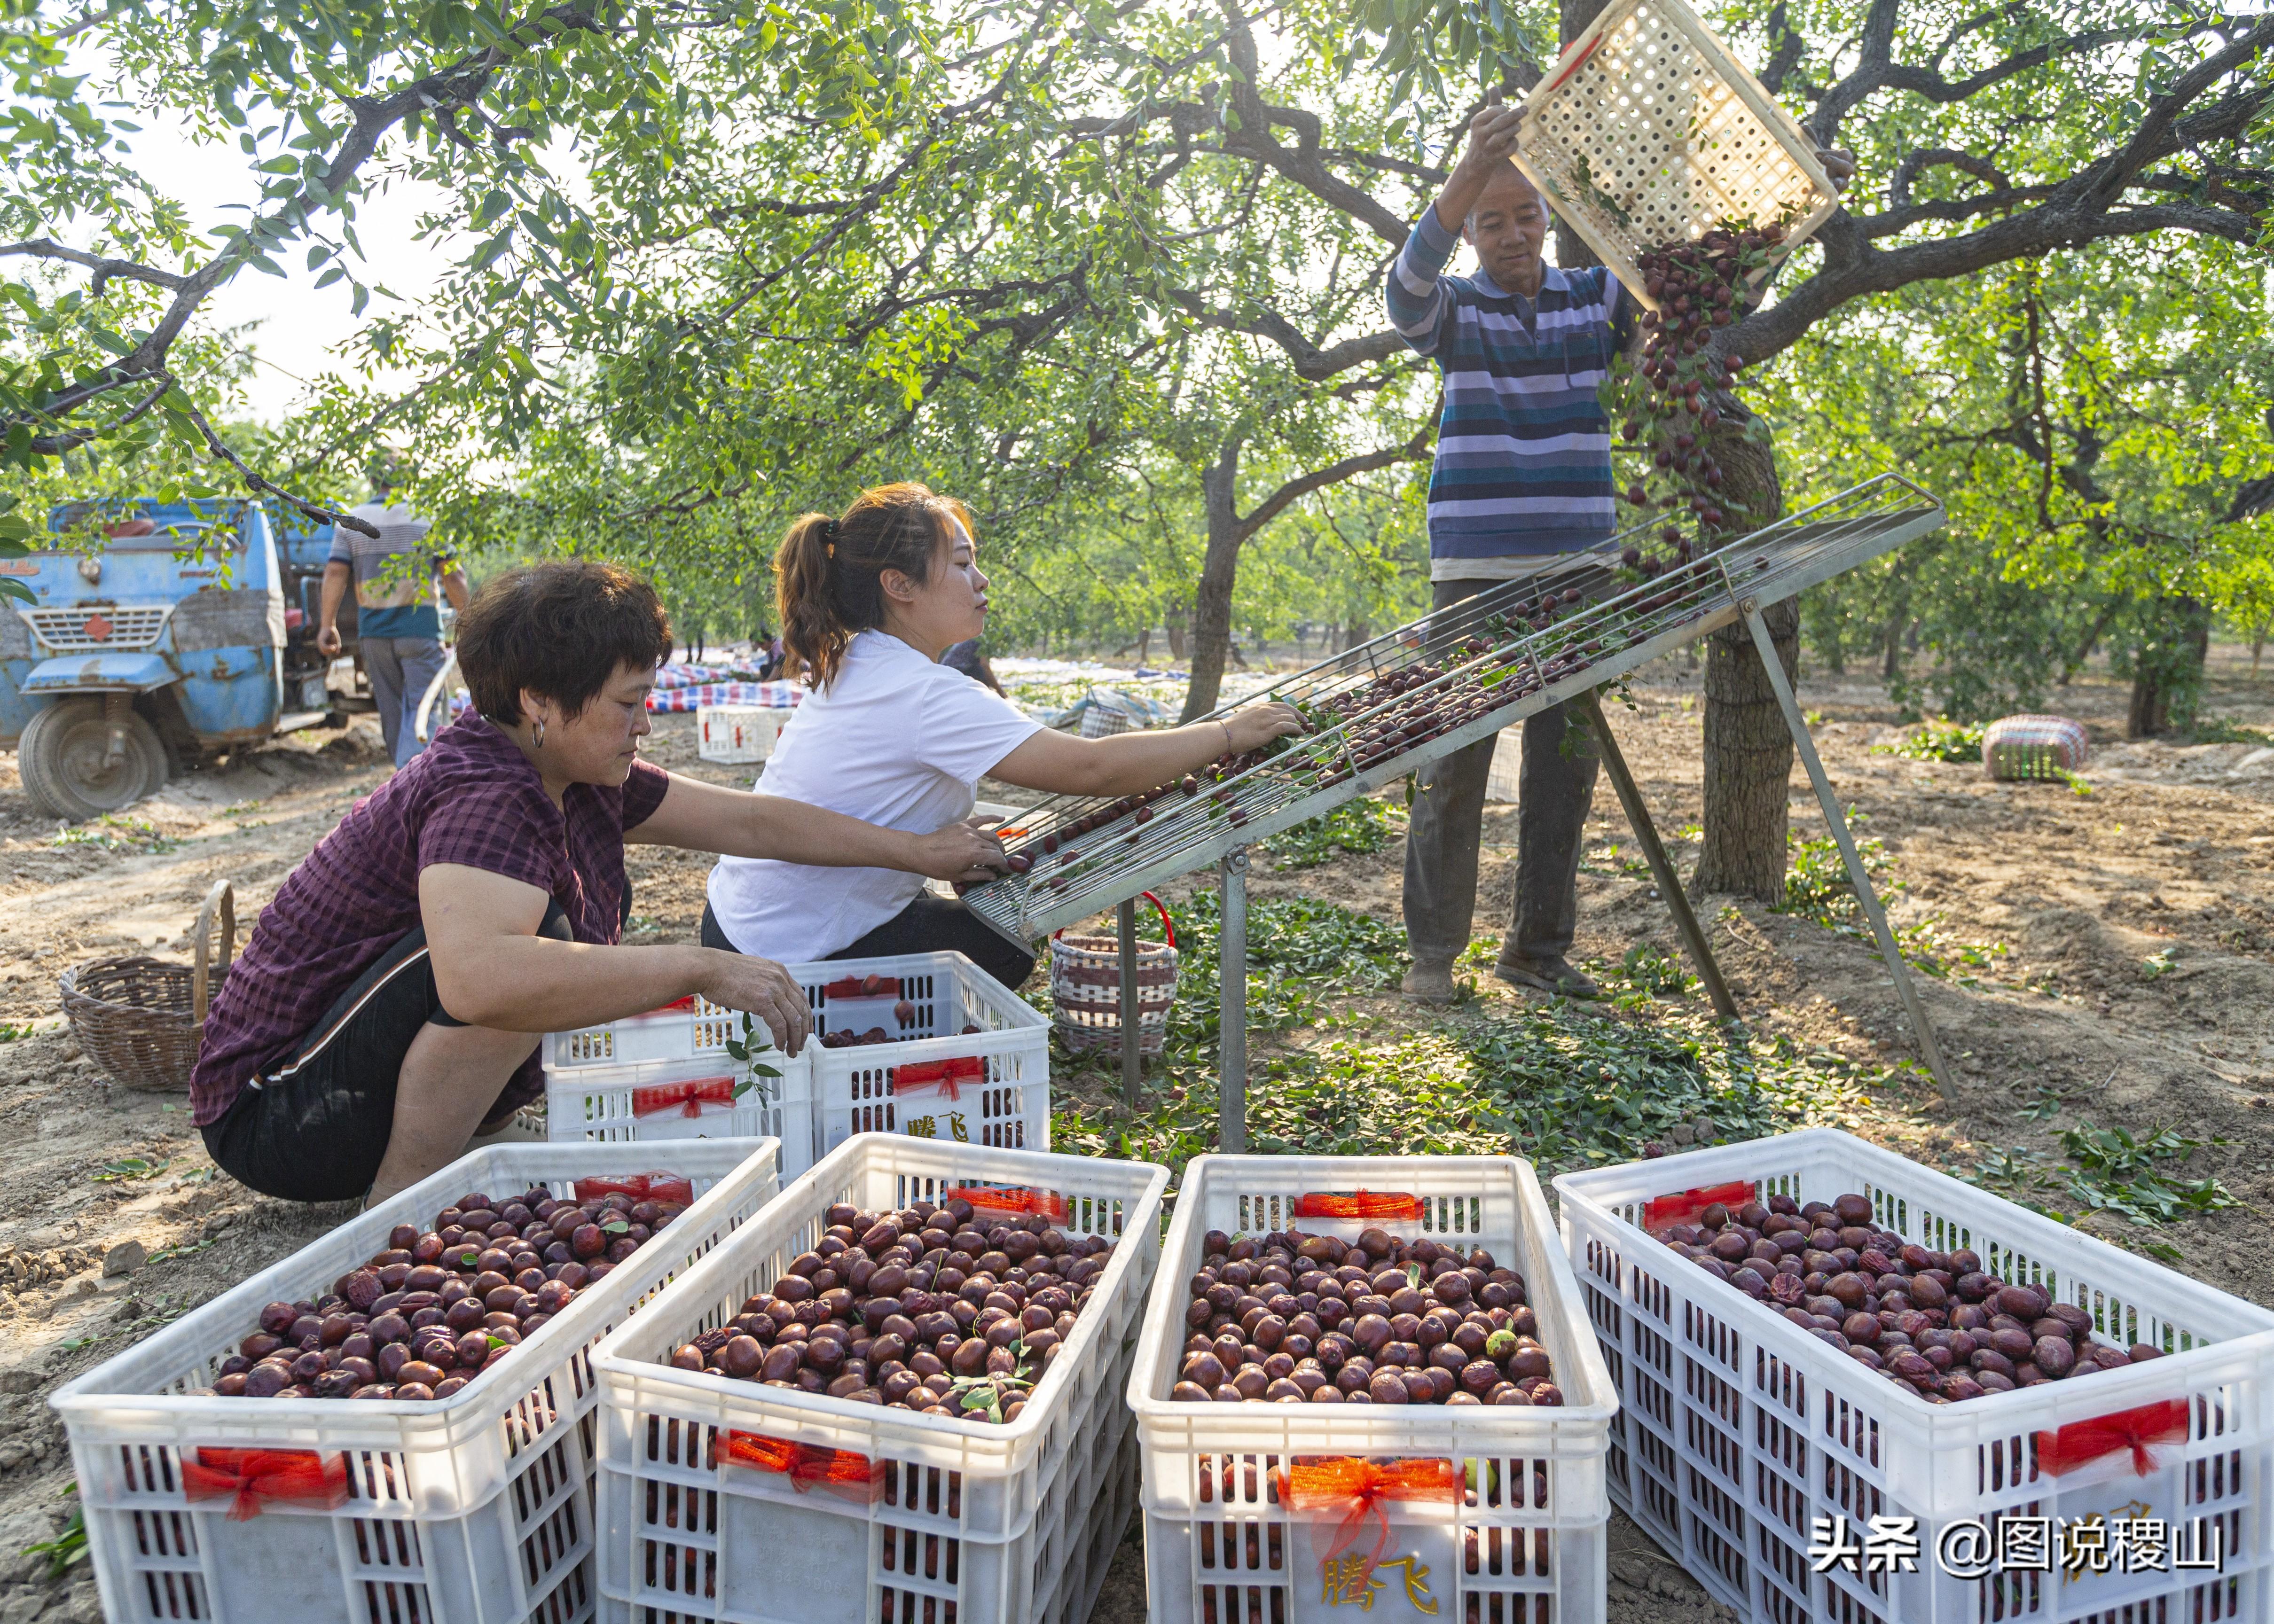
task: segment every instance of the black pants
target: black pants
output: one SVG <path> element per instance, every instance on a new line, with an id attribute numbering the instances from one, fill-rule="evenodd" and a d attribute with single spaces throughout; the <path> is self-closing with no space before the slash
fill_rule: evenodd
<path id="1" fill-rule="evenodd" d="M 960 951 L 1000 984 L 1014 991 L 1031 975 L 1037 956 L 1017 946 L 969 911 L 962 902 L 926 894 L 921 894 L 900 913 L 827 959 L 835 959 L 881 957 L 945 951 Z M 739 951 L 720 928 L 712 910 L 707 905 L 701 923 L 702 945 L 729 951 Z"/>
<path id="2" fill-rule="evenodd" d="M 1583 835 L 1600 762 L 1585 732 L 1568 726 L 1567 707 L 1557 704 L 1525 722 L 1518 796 L 1517 868 L 1510 926 L 1502 948 L 1502 959 L 1560 959 L 1569 951 L 1576 931 L 1576 882 Z M 1448 963 L 1467 947 L 1472 925 L 1480 863 L 1480 826 L 1495 738 L 1488 737 L 1423 767 L 1411 813 L 1402 908 L 1412 954 L 1416 963 Z M 1434 582 L 1433 613 L 1501 583 L 1489 579 Z"/>
<path id="3" fill-rule="evenodd" d="M 390 1141 L 400 1070 L 410 1048 L 425 1026 L 462 1026 L 440 1004 L 423 925 L 406 933 L 338 999 L 285 1065 L 249 1083 L 226 1114 L 201 1130 L 209 1153 L 222 1169 L 247 1186 L 279 1199 L 308 1202 L 353 1200 L 370 1189 Z M 565 941 L 572 939 L 568 921 L 558 903 L 550 903 L 538 935 Z M 493 1120 L 508 1114 L 517 1074 L 507 1082 L 490 1114 Z"/>

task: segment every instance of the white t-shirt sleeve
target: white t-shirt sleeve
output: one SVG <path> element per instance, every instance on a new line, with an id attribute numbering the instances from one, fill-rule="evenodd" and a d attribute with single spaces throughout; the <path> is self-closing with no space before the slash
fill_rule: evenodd
<path id="1" fill-rule="evenodd" d="M 945 777 L 967 784 L 975 783 L 1043 726 L 988 688 L 951 668 L 937 667 L 925 688 L 913 740 L 916 761 Z"/>

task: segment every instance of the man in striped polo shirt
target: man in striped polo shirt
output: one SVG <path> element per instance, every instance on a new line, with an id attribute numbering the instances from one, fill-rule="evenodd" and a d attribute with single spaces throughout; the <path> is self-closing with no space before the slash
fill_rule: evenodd
<path id="1" fill-rule="evenodd" d="M 1608 422 L 1596 390 L 1635 330 L 1638 310 L 1608 269 L 1552 267 L 1540 256 L 1550 214 L 1541 197 L 1510 162 L 1523 114 L 1495 101 L 1472 120 L 1467 148 L 1434 204 L 1422 216 L 1386 279 L 1389 316 L 1408 345 L 1437 360 L 1443 377 L 1443 409 L 1427 503 L 1433 609 L 1439 610 L 1511 579 L 1525 578 L 1612 536 L 1615 523 Z M 1517 861 L 1512 915 L 1495 974 L 1518 985 L 1581 997 L 1597 996 L 1596 984 L 1565 960 L 1576 930 L 1576 876 L 1598 764 L 1592 745 L 1556 705 L 1525 722 L 1519 788 Z M 1422 769 L 1407 845 L 1403 906 L 1412 962 L 1403 988 L 1409 997 L 1435 1003 L 1453 996 L 1452 962 L 1469 943 L 1478 876 L 1481 816 L 1495 741 L 1488 738 Z M 1480 262 L 1474 276 L 1445 275 L 1443 267 L 1464 239 Z"/>

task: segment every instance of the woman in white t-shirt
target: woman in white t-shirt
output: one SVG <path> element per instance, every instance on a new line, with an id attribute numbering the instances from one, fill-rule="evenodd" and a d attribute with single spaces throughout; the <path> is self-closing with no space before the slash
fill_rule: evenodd
<path id="1" fill-rule="evenodd" d="M 896 829 L 929 831 L 970 815 L 982 776 L 1048 793 L 1103 796 L 1133 793 L 1200 770 L 1223 754 L 1243 752 L 1301 727 L 1295 710 L 1280 703 L 1252 705 L 1223 720 L 1085 740 L 1047 730 L 988 688 L 937 661 L 947 648 L 983 632 L 989 600 L 967 508 L 917 484 L 899 484 L 863 492 L 840 519 L 809 513 L 792 524 L 776 564 L 786 676 L 808 675 L 812 688 L 783 729 L 756 789 Z M 701 937 L 705 945 L 787 961 L 959 950 L 1006 986 L 1018 987 L 1035 960 L 954 901 L 928 894 L 920 877 L 883 869 L 815 868 L 767 860 L 725 858 L 712 870 Z"/>

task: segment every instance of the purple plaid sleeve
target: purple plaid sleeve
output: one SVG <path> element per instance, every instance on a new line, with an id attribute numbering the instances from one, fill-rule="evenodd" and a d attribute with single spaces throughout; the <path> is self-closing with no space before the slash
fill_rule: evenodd
<path id="1" fill-rule="evenodd" d="M 671 774 L 646 761 L 636 761 L 630 774 L 622 788 L 621 829 L 629 831 L 645 823 L 660 806 L 668 790 Z"/>
<path id="2" fill-rule="evenodd" d="M 521 793 L 456 796 L 433 808 L 417 831 L 417 871 L 439 864 L 462 865 L 518 880 L 553 893 L 566 817 L 546 797 L 540 784 L 531 784 Z"/>
<path id="3" fill-rule="evenodd" d="M 442 731 L 426 750 L 353 808 L 287 879 L 266 908 L 211 1006 L 191 1088 L 193 1124 L 202 1127 L 224 1115 L 249 1079 L 283 1064 L 345 990 L 403 935 L 419 923 L 418 875 L 431 863 L 463 864 L 538 885 L 561 905 L 579 943 L 616 943 L 629 905 L 622 831 L 652 815 L 668 786 L 668 774 L 639 762 L 623 788 L 574 785 L 556 808 L 519 748 L 486 721 L 470 713 Z M 518 1102 L 542 1092 L 534 1056 L 508 1094 Z"/>

